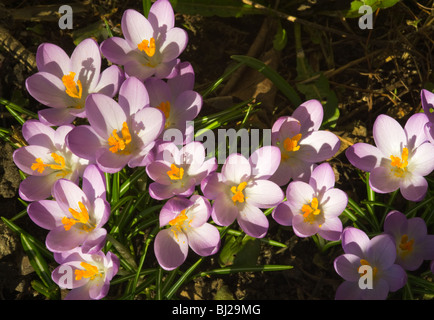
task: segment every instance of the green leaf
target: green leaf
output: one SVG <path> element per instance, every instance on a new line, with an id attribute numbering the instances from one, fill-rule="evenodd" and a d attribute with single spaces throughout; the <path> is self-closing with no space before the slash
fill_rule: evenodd
<path id="1" fill-rule="evenodd" d="M 280 22 L 280 20 L 278 20 L 278 29 L 276 34 L 273 40 L 273 46 L 275 50 L 280 51 L 284 49 L 287 43 L 287 33 L 286 31 L 282 26 Z"/>
<path id="2" fill-rule="evenodd" d="M 359 14 L 359 8 L 364 5 L 370 6 L 372 8 L 372 12 L 374 12 L 378 9 L 383 9 L 391 7 L 400 1 L 401 0 L 367 0 L 361 1 L 355 0 L 357 1 L 352 1 L 351 4 L 350 9 L 344 13 L 345 17 L 350 18 L 357 18 L 365 14 L 363 11 Z"/>
<path id="3" fill-rule="evenodd" d="M 219 262 L 222 267 L 231 265 L 238 266 L 255 265 L 257 261 L 260 251 L 259 240 L 248 235 L 240 236 L 226 235 L 225 239 L 225 243 L 219 255 Z"/>

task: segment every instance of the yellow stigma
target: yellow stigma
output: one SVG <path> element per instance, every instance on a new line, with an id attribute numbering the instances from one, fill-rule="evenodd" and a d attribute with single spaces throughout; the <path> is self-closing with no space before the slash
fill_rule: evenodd
<path id="1" fill-rule="evenodd" d="M 152 36 L 149 41 L 145 39 L 140 43 L 138 44 L 138 48 L 140 51 L 144 52 L 150 57 L 154 56 L 156 49 L 155 39 Z"/>
<path id="2" fill-rule="evenodd" d="M 171 170 L 167 171 L 167 174 L 171 180 L 182 180 L 184 174 L 184 170 L 182 167 L 178 167 L 174 164 L 171 164 Z"/>
<path id="3" fill-rule="evenodd" d="M 130 144 L 132 139 L 131 136 L 128 126 L 126 122 L 124 122 L 121 130 L 122 138 L 117 134 L 117 130 L 115 128 L 112 133 L 112 134 L 108 139 L 108 143 L 112 147 L 108 149 L 113 153 L 119 152 L 123 152 L 127 154 L 129 154 L 130 153 L 125 150 L 128 144 Z"/>
<path id="4" fill-rule="evenodd" d="M 77 80 L 77 82 L 73 81 L 76 74 L 74 72 L 70 72 L 69 75 L 65 75 L 62 77 L 62 81 L 66 89 L 65 91 L 70 97 L 74 98 L 81 99 L 82 95 L 82 85 L 80 80 Z"/>
<path id="5" fill-rule="evenodd" d="M 161 102 L 159 106 L 155 107 L 158 109 L 163 112 L 163 113 L 165 117 L 165 128 L 167 129 L 170 124 L 168 120 L 170 115 L 170 108 L 171 110 L 170 102 L 168 101 L 164 102 Z"/>
<path id="6" fill-rule="evenodd" d="M 300 149 L 300 145 L 298 145 L 298 143 L 300 140 L 302 136 L 301 134 L 297 134 L 291 138 L 287 137 L 283 142 L 283 147 L 286 152 L 282 152 L 281 155 L 281 156 L 283 160 L 287 160 L 289 157 L 289 152 L 294 152 L 299 150 Z"/>
<path id="7" fill-rule="evenodd" d="M 403 234 L 405 235 L 402 235 L 401 240 L 398 246 L 401 251 L 403 251 L 400 253 L 405 255 L 413 251 L 414 239 L 410 239 L 409 241 L 409 238 L 407 234 Z"/>
<path id="8" fill-rule="evenodd" d="M 247 185 L 247 182 L 242 182 L 237 186 L 233 186 L 231 187 L 231 191 L 234 195 L 232 196 L 232 200 L 235 206 L 237 201 L 241 203 L 242 203 L 245 201 L 245 197 L 243 193 L 243 191 Z"/>
<path id="9" fill-rule="evenodd" d="M 71 227 L 77 223 L 81 223 L 82 224 L 81 229 L 88 232 L 94 229 L 96 227 L 89 223 L 89 215 L 87 209 L 83 203 L 78 201 L 79 211 L 75 210 L 76 209 L 69 208 L 69 211 L 73 217 L 74 218 L 63 217 L 61 221 L 64 226 L 64 229 L 67 231 L 71 229 Z"/>
<path id="10" fill-rule="evenodd" d="M 391 160 L 392 172 L 398 177 L 402 177 L 407 171 L 408 159 L 408 155 L 409 153 L 407 148 L 403 148 L 402 155 L 401 153 L 401 158 L 393 155 L 390 156 Z"/>
<path id="11" fill-rule="evenodd" d="M 173 228 L 170 229 L 173 233 L 177 241 L 179 241 L 178 237 L 177 232 L 182 231 L 182 229 L 188 227 L 192 223 L 193 219 L 189 219 L 186 213 L 187 209 L 183 209 L 173 220 L 169 221 L 169 225 Z"/>
<path id="12" fill-rule="evenodd" d="M 371 266 L 369 262 L 367 260 L 363 259 L 361 259 L 360 262 L 361 266 L 365 265 L 370 266 Z M 372 274 L 375 279 L 375 277 L 376 275 L 378 271 L 379 270 L 375 267 L 373 267 L 372 270 Z M 361 276 L 365 275 L 367 272 L 366 270 L 364 273 L 359 276 Z"/>
<path id="13" fill-rule="evenodd" d="M 303 205 L 301 210 L 303 213 L 304 221 L 310 223 L 311 225 L 314 221 L 316 216 L 318 216 L 321 212 L 319 208 L 318 210 L 318 204 L 319 206 L 318 200 L 315 196 L 311 201 L 310 205 L 308 204 Z"/>
<path id="14" fill-rule="evenodd" d="M 83 270 L 76 269 L 75 272 L 75 280 L 80 280 L 83 278 L 90 278 L 90 280 L 94 280 L 96 276 L 101 276 L 103 275 L 99 272 L 97 267 L 88 263 L 84 262 L 81 262 L 80 265 L 85 269 Z"/>
<path id="15" fill-rule="evenodd" d="M 41 158 L 37 158 L 35 159 L 35 163 L 32 164 L 31 169 L 40 173 L 43 173 L 46 167 L 48 167 L 54 170 L 60 171 L 62 171 L 56 175 L 59 176 L 63 178 L 68 174 L 71 172 L 65 168 L 65 159 L 61 156 L 55 153 L 51 153 L 51 156 L 56 164 L 44 164 L 42 159 Z"/>

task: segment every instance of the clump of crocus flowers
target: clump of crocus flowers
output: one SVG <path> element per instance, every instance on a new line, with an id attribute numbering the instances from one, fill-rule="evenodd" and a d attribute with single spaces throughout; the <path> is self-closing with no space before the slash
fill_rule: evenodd
<path id="1" fill-rule="evenodd" d="M 316 100 L 305 101 L 289 116 L 279 117 L 272 126 L 271 144 L 252 150 L 250 157 L 237 153 L 230 154 L 220 166 L 215 157 L 208 157 L 203 143 L 188 139 L 192 129 L 187 123 L 194 120 L 202 109 L 202 98 L 194 89 L 194 72 L 190 63 L 179 59 L 187 44 L 187 33 L 176 26 L 173 9 L 168 0 L 157 0 L 151 7 L 147 18 L 135 10 L 125 10 L 121 25 L 124 38 L 110 37 L 99 46 L 93 39 L 82 40 L 70 57 L 59 46 L 47 43 L 40 46 L 37 53 L 38 72 L 27 79 L 26 86 L 31 96 L 47 107 L 39 112 L 39 118 L 25 122 L 22 131 L 27 144 L 14 152 L 14 161 L 26 176 L 19 189 L 20 197 L 29 202 L 28 215 L 37 225 L 48 230 L 46 245 L 59 265 L 52 273 L 53 280 L 62 288 L 70 289 L 67 299 L 102 299 L 108 294 L 110 283 L 120 269 L 119 257 L 105 249 L 108 231 L 104 228 L 111 215 L 111 208 L 106 199 L 106 174 L 116 173 L 125 168 L 145 168 L 149 183 L 146 190 L 152 198 L 163 203 L 159 216 L 159 231 L 154 238 L 154 251 L 157 262 L 165 270 L 175 270 L 186 261 L 190 249 L 199 256 L 211 256 L 219 251 L 222 242 L 219 227 L 225 228 L 235 223 L 247 236 L 265 238 L 269 228 L 269 219 L 264 208 L 279 225 L 290 226 L 298 237 L 318 236 L 328 241 L 342 242 L 344 254 L 335 259 L 336 272 L 346 280 L 338 287 L 336 299 L 387 299 L 388 293 L 400 290 L 407 281 L 406 270 L 416 270 L 426 260 L 434 260 L 434 241 L 421 218 L 407 219 L 403 213 L 391 211 L 384 220 L 384 233 L 371 239 L 362 231 L 354 227 L 344 228 L 341 217 L 348 204 L 348 195 L 335 186 L 336 180 L 332 166 L 326 161 L 334 156 L 340 148 L 340 140 L 335 134 L 321 128 L 324 114 L 322 104 Z M 381 114 L 374 123 L 375 146 L 364 143 L 355 144 L 346 150 L 347 159 L 357 168 L 370 173 L 369 185 L 377 193 L 389 193 L 399 189 L 406 200 L 421 201 L 429 188 L 425 177 L 434 170 L 433 115 L 434 94 L 424 89 L 421 103 L 426 113 L 413 114 L 402 129 L 398 121 Z M 366 274 L 358 272 L 361 266 L 371 268 L 372 288 L 360 288 L 360 278 Z M 165 132 L 178 129 L 180 139 L 165 141 Z M 101 72 L 101 56 L 114 64 Z M 71 124 L 80 117 L 79 125 Z"/>

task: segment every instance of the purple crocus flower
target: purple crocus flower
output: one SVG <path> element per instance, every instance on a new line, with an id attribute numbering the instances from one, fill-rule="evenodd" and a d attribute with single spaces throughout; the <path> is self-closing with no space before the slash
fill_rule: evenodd
<path id="1" fill-rule="evenodd" d="M 172 142 L 163 142 L 156 147 L 155 154 L 155 161 L 151 162 L 146 168 L 149 177 L 155 181 L 149 185 L 149 192 L 152 198 L 160 200 L 167 199 L 176 195 L 187 197 L 192 195 L 196 185 L 199 185 L 204 178 L 217 169 L 217 163 L 215 158 L 205 160 L 205 149 L 201 142 L 191 142 L 187 144 L 180 149 Z"/>
<path id="2" fill-rule="evenodd" d="M 19 189 L 19 196 L 26 201 L 35 201 L 45 199 L 50 197 L 53 184 L 60 178 L 64 178 L 76 182 L 83 173 L 84 168 L 88 165 L 89 161 L 78 157 L 71 152 L 65 143 L 65 136 L 75 127 L 71 125 L 60 126 L 55 130 L 48 125 L 42 123 L 36 120 L 27 120 L 22 127 L 22 134 L 28 145 L 15 150 L 13 155 L 13 159 L 18 168 L 28 175 L 21 183 Z"/>
<path id="3" fill-rule="evenodd" d="M 178 139 L 178 135 L 174 136 L 181 142 L 185 142 L 185 138 L 193 133 L 191 126 L 187 127 L 188 122 L 196 118 L 200 111 L 202 106 L 202 97 L 197 92 L 193 91 L 195 78 L 194 72 L 190 63 L 183 62 L 177 65 L 177 76 L 166 81 L 153 77 L 146 80 L 145 85 L 149 92 L 150 106 L 160 109 L 165 115 L 165 131 L 170 136 L 166 139 L 164 136 L 160 137 L 167 141 L 171 138 L 171 129 L 176 129 L 175 134 L 181 133 L 182 139 Z"/>
<path id="4" fill-rule="evenodd" d="M 64 300 L 99 300 L 105 297 L 108 293 L 111 279 L 117 274 L 119 267 L 119 260 L 117 256 L 111 252 L 105 254 L 101 251 L 94 253 L 83 253 L 81 248 L 76 248 L 70 251 L 62 253 L 54 253 L 55 261 L 60 264 L 52 273 L 52 279 L 61 289 L 71 289 L 66 296 Z"/>
<path id="5" fill-rule="evenodd" d="M 423 199 L 427 191 L 428 185 L 425 176 L 431 173 L 434 169 L 434 146 L 428 142 L 424 131 L 425 126 L 428 121 L 427 115 L 419 113 L 411 116 L 406 123 L 404 128 L 394 119 L 386 115 L 379 115 L 375 121 L 373 128 L 373 136 L 376 146 L 364 143 L 357 143 L 347 149 L 346 155 L 351 164 L 363 171 L 370 172 L 369 182 L 372 189 L 378 193 L 388 193 L 399 189 L 404 198 L 411 201 L 419 201 Z"/>
<path id="6" fill-rule="evenodd" d="M 36 57 L 38 72 L 26 79 L 26 87 L 31 96 L 44 105 L 51 107 L 39 111 L 39 118 L 41 122 L 55 126 L 71 123 L 76 117 L 82 118 L 86 117 L 85 106 L 85 100 L 89 94 L 97 92 L 112 97 L 117 93 L 124 78 L 123 73 L 118 66 L 110 66 L 101 73 L 101 56 L 98 44 L 92 39 L 85 39 L 77 45 L 70 58 L 63 49 L 54 44 L 46 43 L 40 45 L 37 50 Z"/>
<path id="7" fill-rule="evenodd" d="M 407 219 L 405 215 L 397 210 L 392 211 L 386 216 L 384 224 L 384 232 L 391 235 L 395 241 L 397 254 L 396 263 L 398 264 L 407 270 L 414 271 L 420 267 L 424 260 L 430 260 L 434 259 L 434 235 L 427 235 L 427 227 L 424 220 L 418 217 Z"/>
<path id="8" fill-rule="evenodd" d="M 402 288 L 407 281 L 407 277 L 406 273 L 402 267 L 395 263 L 396 255 L 396 248 L 394 242 L 390 236 L 386 234 L 381 234 L 370 239 L 364 232 L 359 229 L 351 227 L 346 227 L 342 234 L 342 246 L 345 253 L 337 257 L 334 262 L 334 267 L 336 271 L 345 281 L 338 287 L 335 297 L 338 300 L 385 300 L 390 292 L 394 292 Z M 372 268 L 372 288 L 366 287 L 360 285 L 361 277 L 365 275 L 360 269 L 361 266 L 367 266 Z"/>
<path id="9" fill-rule="evenodd" d="M 71 131 L 66 138 L 68 146 L 76 155 L 96 162 L 102 171 L 110 173 L 119 172 L 126 164 L 130 167 L 145 166 L 148 162 L 148 156 L 155 143 L 156 138 L 160 135 L 164 127 L 164 115 L 159 109 L 149 107 L 149 96 L 143 83 L 136 78 L 132 77 L 124 81 L 120 89 L 118 102 L 104 94 L 91 94 L 86 101 L 87 116 L 90 125 L 78 126 Z"/>
<path id="10" fill-rule="evenodd" d="M 290 182 L 287 188 L 286 193 L 287 200 L 279 204 L 274 210 L 272 214 L 273 218 L 280 224 L 287 226 L 292 226 L 296 235 L 300 237 L 308 237 L 317 233 L 326 240 L 334 241 L 339 240 L 342 232 L 342 223 L 339 216 L 346 207 L 348 200 L 346 193 L 339 189 L 334 188 L 335 178 L 332 167 L 327 163 L 322 163 L 314 169 L 308 183 L 301 181 L 294 181 Z"/>
<path id="11" fill-rule="evenodd" d="M 214 201 L 212 211 L 212 219 L 218 224 L 222 226 L 228 226 L 236 220 L 244 232 L 253 237 L 259 238 L 264 237 L 268 229 L 269 221 L 260 208 L 272 208 L 278 204 L 283 200 L 284 196 L 283 192 L 279 186 L 268 179 L 276 170 L 280 162 L 280 153 L 279 148 L 272 146 L 266 146 L 255 150 L 247 160 L 243 155 L 235 153 L 228 156 L 220 172 L 213 172 L 202 182 L 201 187 L 204 195 L 209 199 Z"/>
<path id="12" fill-rule="evenodd" d="M 53 252 L 63 252 L 71 250 L 80 245 L 84 253 L 91 253 L 99 251 L 105 243 L 106 231 L 103 227 L 108 220 L 110 213 L 110 206 L 105 199 L 105 177 L 96 165 L 89 165 L 84 172 L 83 177 L 82 189 L 70 180 L 61 179 L 56 182 L 53 187 L 53 196 L 55 200 L 41 200 L 30 204 L 27 209 L 30 218 L 39 226 L 45 229 L 50 230 L 46 238 L 46 245 L 49 250 Z"/>
<path id="13" fill-rule="evenodd" d="M 434 93 L 431 92 L 425 89 L 424 88 L 421 92 L 421 97 L 422 105 L 424 112 L 428 118 L 429 122 L 425 124 L 425 133 L 429 141 L 434 144 Z"/>
<path id="14" fill-rule="evenodd" d="M 322 162 L 332 157 L 339 149 L 340 145 L 340 141 L 336 135 L 328 131 L 319 130 L 323 119 L 323 108 L 320 102 L 316 100 L 309 100 L 300 105 L 291 116 L 280 117 L 272 126 L 272 134 L 271 139 L 272 145 L 279 147 L 281 154 L 281 161 L 279 167 L 270 179 L 281 186 L 287 184 L 291 179 L 307 181 L 313 168 L 314 164 Z"/>
<path id="15" fill-rule="evenodd" d="M 182 264 L 185 260 L 187 256 L 189 247 L 196 253 L 201 256 L 208 256 L 214 254 L 219 250 L 220 244 L 220 234 L 217 228 L 207 222 L 210 216 L 211 210 L 211 206 L 208 200 L 202 196 L 198 195 L 194 195 L 189 199 L 182 197 L 175 197 L 168 200 L 160 211 L 160 227 L 170 226 L 167 228 L 160 230 L 155 239 L 154 246 L 155 255 L 161 267 L 166 270 L 173 270 Z"/>
<path id="16" fill-rule="evenodd" d="M 116 37 L 112 37 L 102 42 L 101 46 L 101 50 L 104 56 L 110 61 L 119 65 L 123 65 L 126 73 L 131 76 L 144 80 L 152 76 L 159 78 L 165 78 L 169 77 L 178 61 L 177 57 L 182 53 L 186 46 L 188 41 L 187 33 L 181 28 L 174 27 L 175 21 L 173 9 L 168 0 L 158 0 L 152 5 L 147 19 L 140 13 L 130 8 L 124 12 L 121 23 L 121 27 L 124 38 Z"/>

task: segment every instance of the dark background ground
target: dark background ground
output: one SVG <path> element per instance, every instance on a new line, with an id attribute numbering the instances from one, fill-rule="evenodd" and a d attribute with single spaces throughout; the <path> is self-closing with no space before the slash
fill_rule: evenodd
<path id="1" fill-rule="evenodd" d="M 434 28 L 433 1 L 403 1 L 391 8 L 376 12 L 373 30 L 360 30 L 356 19 L 343 19 L 339 10 L 347 1 L 324 1 L 302 0 L 274 2 L 270 0 L 271 6 L 276 5 L 279 11 L 302 18 L 302 44 L 306 58 L 314 72 L 324 71 L 331 90 L 337 95 L 340 117 L 333 131 L 342 139 L 342 151 L 330 161 L 336 170 L 338 187 L 344 190 L 356 201 L 366 198 L 363 186 L 342 152 L 349 144 L 361 141 L 370 142 L 372 124 L 378 114 L 387 113 L 404 123 L 408 116 L 421 109 L 420 89 L 432 87 Z M 87 1 L 74 3 L 74 30 L 60 30 L 58 26 L 58 1 L 39 1 L 19 0 L 0 3 L 0 59 L 0 97 L 24 105 L 35 112 L 42 107 L 26 93 L 24 80 L 34 72 L 32 56 L 41 42 L 51 42 L 63 47 L 70 54 L 78 36 L 89 25 L 102 32 L 98 40 L 102 40 L 104 29 L 101 17 L 105 17 L 111 26 L 119 29 L 120 19 L 125 8 L 141 9 L 141 1 Z M 217 297 L 240 299 L 333 299 L 335 290 L 341 281 L 332 268 L 333 259 L 341 253 L 339 245 L 321 254 L 312 240 L 296 238 L 290 228 L 285 229 L 271 222 L 269 237 L 286 244 L 289 248 L 283 249 L 262 245 L 259 263 L 294 265 L 293 269 L 285 272 L 247 273 L 198 279 L 181 290 L 179 297 L 191 299 L 211 299 Z M 189 46 L 180 58 L 191 62 L 196 73 L 196 89 L 201 92 L 217 79 L 233 62 L 229 56 L 248 54 L 264 61 L 277 70 L 292 85 L 296 85 L 296 52 L 294 36 L 294 23 L 281 18 L 282 27 L 288 31 L 288 43 L 280 53 L 272 49 L 272 41 L 276 31 L 274 22 L 263 14 L 245 15 L 241 18 L 177 14 L 177 26 L 185 28 L 189 34 Z M 278 116 L 291 113 L 296 108 L 258 73 L 246 68 L 243 73 L 235 74 L 205 101 L 202 114 L 212 113 L 253 97 L 262 102 L 261 111 L 250 119 L 252 127 L 269 128 Z M 4 225 L 0 223 L 0 299 L 39 299 L 43 297 L 32 290 L 29 282 L 37 277 L 22 252 L 20 240 Z M 25 208 L 17 199 L 17 190 L 20 179 L 11 157 L 13 149 L 0 140 L 0 215 L 9 219 Z M 26 216 L 15 221 L 20 227 L 43 239 L 44 234 Z M 0 108 L 0 127 L 19 130 L 19 125 L 5 109 Z M 204 268 L 218 266 L 212 258 Z M 18 41 L 22 46 L 15 47 Z"/>

